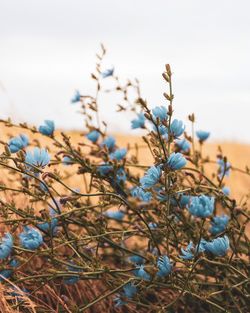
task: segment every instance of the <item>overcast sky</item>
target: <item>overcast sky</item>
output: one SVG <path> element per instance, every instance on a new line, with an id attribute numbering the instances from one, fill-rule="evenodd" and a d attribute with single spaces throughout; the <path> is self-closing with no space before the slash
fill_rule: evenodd
<path id="1" fill-rule="evenodd" d="M 165 104 L 162 94 L 165 86 L 161 76 L 165 63 L 171 63 L 174 74 L 174 88 L 176 117 L 185 120 L 189 113 L 195 112 L 198 120 L 197 128 L 212 131 L 212 138 L 229 140 L 250 141 L 250 1 L 212 0 L 208 1 L 194 0 L 157 0 L 153 1 L 137 0 L 35 0 L 0 0 L 0 116 L 10 116 L 22 121 L 27 120 L 39 125 L 44 119 L 54 119 L 58 127 L 82 128 L 82 117 L 76 113 L 77 105 L 70 105 L 70 99 L 76 88 L 85 93 L 92 91 L 92 84 L 89 78 L 95 63 L 95 53 L 99 47 L 99 43 L 103 42 L 108 49 L 107 66 L 114 65 L 117 74 L 123 77 L 138 77 L 141 82 L 143 94 L 153 106 Z M 128 131 L 130 127 L 130 117 L 125 118 L 114 112 L 114 101 L 105 98 L 102 109 L 102 118 L 110 122 L 110 132 Z"/>

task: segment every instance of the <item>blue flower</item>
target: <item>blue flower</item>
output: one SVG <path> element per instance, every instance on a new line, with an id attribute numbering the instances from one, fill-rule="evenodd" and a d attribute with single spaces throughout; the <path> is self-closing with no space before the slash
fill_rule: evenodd
<path id="1" fill-rule="evenodd" d="M 80 278 L 79 275 L 73 275 L 69 277 L 66 277 L 64 280 L 64 282 L 65 284 L 70 285 L 74 284 L 78 282 Z M 77 273 L 82 271 L 81 270 L 80 268 L 73 267 L 75 266 L 68 266 L 68 271 Z M 72 264 L 73 265 L 73 262 L 71 262 Z"/>
<path id="2" fill-rule="evenodd" d="M 97 171 L 101 176 L 105 176 L 111 172 L 112 172 L 113 168 L 113 166 L 109 164 L 105 163 L 103 164 L 102 164 L 97 167 Z"/>
<path id="3" fill-rule="evenodd" d="M 50 234 L 55 235 L 57 230 L 58 220 L 56 217 L 53 217 L 57 214 L 56 213 L 51 207 L 50 209 L 50 213 L 51 221 L 47 222 L 40 223 L 36 225 L 38 229 L 39 229 Z"/>
<path id="4" fill-rule="evenodd" d="M 213 217 L 213 221 L 211 222 L 211 226 L 209 230 L 212 235 L 216 235 L 224 231 L 225 231 L 226 228 L 229 220 L 229 217 L 226 215 L 220 215 L 222 216 L 217 216 Z"/>
<path id="5" fill-rule="evenodd" d="M 181 248 L 181 251 L 182 255 L 180 255 L 180 259 L 181 258 L 185 260 L 190 260 L 194 258 L 194 252 L 193 254 L 194 248 L 194 246 L 192 240 L 188 245 L 186 249 Z"/>
<path id="6" fill-rule="evenodd" d="M 189 151 L 191 146 L 189 142 L 190 141 L 188 141 L 184 138 L 176 141 L 176 145 L 178 146 L 180 150 L 184 152 L 188 152 Z"/>
<path id="7" fill-rule="evenodd" d="M 165 277 L 170 274 L 170 273 L 172 270 L 172 265 L 169 258 L 166 255 L 158 257 L 157 266 L 159 270 L 157 273 L 157 276 L 161 277 Z"/>
<path id="8" fill-rule="evenodd" d="M 42 168 L 49 164 L 50 160 L 50 155 L 49 155 L 47 150 L 45 149 L 40 149 L 36 147 L 33 150 L 33 154 L 30 150 L 26 153 L 25 162 L 31 165 L 38 167 L 42 167 Z"/>
<path id="9" fill-rule="evenodd" d="M 155 107 L 152 111 L 155 118 L 159 118 L 161 122 L 162 121 L 167 119 L 167 111 L 166 107 L 162 106 L 159 106 Z"/>
<path id="10" fill-rule="evenodd" d="M 131 191 L 131 195 L 134 197 L 136 197 L 140 199 L 141 201 L 148 202 L 152 199 L 152 194 L 149 192 L 144 191 L 142 188 L 137 186 L 138 187 L 133 188 Z"/>
<path id="11" fill-rule="evenodd" d="M 0 259 L 4 259 L 8 257 L 10 254 L 12 250 L 13 246 L 13 238 L 11 234 L 10 233 L 6 233 L 4 237 L 3 236 L 2 241 L 0 245 Z"/>
<path id="12" fill-rule="evenodd" d="M 158 227 L 157 223 L 152 222 L 151 221 L 148 225 L 150 229 L 156 229 Z"/>
<path id="13" fill-rule="evenodd" d="M 114 67 L 110 69 L 107 69 L 101 73 L 102 77 L 102 78 L 106 78 L 112 76 L 113 76 L 114 72 Z"/>
<path id="14" fill-rule="evenodd" d="M 73 164 L 73 162 L 71 158 L 67 156 L 64 156 L 62 160 L 63 165 L 69 165 Z"/>
<path id="15" fill-rule="evenodd" d="M 135 276 L 140 278 L 144 280 L 150 280 L 151 277 L 150 276 L 144 269 L 144 265 L 139 265 L 141 266 L 134 271 Z"/>
<path id="16" fill-rule="evenodd" d="M 116 173 L 116 179 L 118 183 L 124 182 L 123 183 L 126 181 L 126 173 L 124 169 L 123 168 L 119 168 Z"/>
<path id="17" fill-rule="evenodd" d="M 173 137 L 174 135 L 174 138 L 176 138 L 180 137 L 183 133 L 185 129 L 185 127 L 182 121 L 175 119 L 174 119 L 170 126 L 170 132 Z"/>
<path id="18" fill-rule="evenodd" d="M 206 251 L 206 247 L 207 241 L 204 239 L 202 237 L 198 246 L 198 243 L 195 249 L 195 253 L 200 253 Z"/>
<path id="19" fill-rule="evenodd" d="M 127 302 L 126 302 L 123 300 L 122 300 L 120 295 L 118 295 L 115 299 L 114 297 L 115 307 L 119 308 L 117 307 L 122 307 L 122 306 L 127 304 Z"/>
<path id="20" fill-rule="evenodd" d="M 44 135 L 48 136 L 52 136 L 54 132 L 55 128 L 54 121 L 50 120 L 45 120 L 44 123 L 46 125 L 41 125 L 39 128 L 39 132 Z"/>
<path id="21" fill-rule="evenodd" d="M 101 144 L 101 148 L 102 147 L 106 146 L 109 150 L 112 150 L 115 146 L 116 141 L 114 137 L 110 136 L 106 138 L 105 138 Z"/>
<path id="22" fill-rule="evenodd" d="M 168 128 L 164 125 L 158 125 L 158 127 L 159 133 L 163 136 L 166 141 L 167 141 L 168 137 Z M 157 132 L 157 128 L 154 124 L 153 129 L 156 133 Z"/>
<path id="23" fill-rule="evenodd" d="M 222 188 L 222 192 L 227 196 L 231 195 L 230 194 L 230 188 L 226 186 L 225 186 Z"/>
<path id="24" fill-rule="evenodd" d="M 92 131 L 85 136 L 90 140 L 90 141 L 94 143 L 97 142 L 98 138 L 99 138 L 100 134 L 97 130 L 94 130 Z"/>
<path id="25" fill-rule="evenodd" d="M 25 225 L 24 230 L 19 236 L 20 240 L 20 243 L 22 247 L 30 250 L 34 250 L 38 248 L 43 242 L 43 238 L 42 235 L 39 230 L 37 230 L 34 228 L 32 227 L 26 226 Z"/>
<path id="26" fill-rule="evenodd" d="M 210 132 L 199 130 L 200 131 L 196 131 L 196 135 L 201 142 L 205 141 L 206 140 L 207 140 L 210 135 Z"/>
<path id="27" fill-rule="evenodd" d="M 78 90 L 77 89 L 74 95 L 71 100 L 71 103 L 76 103 L 81 101 L 81 96 Z"/>
<path id="28" fill-rule="evenodd" d="M 141 182 L 142 188 L 144 188 L 145 189 L 150 188 L 156 184 L 160 179 L 162 172 L 161 167 L 159 166 L 153 166 L 149 168 L 144 176 L 140 179 L 140 184 Z"/>
<path id="29" fill-rule="evenodd" d="M 229 240 L 227 236 L 225 235 L 224 237 L 220 237 L 215 239 L 211 241 L 206 243 L 205 248 L 206 251 L 208 251 L 216 256 L 224 256 L 227 252 L 229 248 Z"/>
<path id="30" fill-rule="evenodd" d="M 120 148 L 122 149 L 117 149 L 113 152 L 110 154 L 110 158 L 111 160 L 115 160 L 119 161 L 123 159 L 126 155 L 127 153 L 127 149 L 125 148 Z"/>
<path id="31" fill-rule="evenodd" d="M 23 134 L 20 135 L 16 137 L 14 137 L 10 139 L 8 145 L 11 152 L 11 153 L 15 153 L 29 145 L 29 140 L 27 136 Z"/>
<path id="32" fill-rule="evenodd" d="M 129 283 L 123 287 L 124 295 L 126 297 L 130 299 L 131 299 L 136 295 L 137 291 L 137 289 L 135 285 L 131 283 Z"/>
<path id="33" fill-rule="evenodd" d="M 167 165 L 168 165 L 170 169 L 174 170 L 178 170 L 185 166 L 187 162 L 185 158 L 181 153 L 178 153 L 172 152 L 167 161 Z"/>
<path id="34" fill-rule="evenodd" d="M 180 195 L 179 204 L 181 208 L 185 208 L 190 202 L 191 198 L 191 196 L 182 194 Z"/>
<path id="35" fill-rule="evenodd" d="M 130 257 L 129 260 L 131 262 L 135 264 L 140 265 L 144 264 L 145 260 L 140 256 L 136 255 L 134 255 Z"/>
<path id="36" fill-rule="evenodd" d="M 224 159 L 218 159 L 217 162 L 219 166 L 219 177 L 222 178 L 223 176 L 227 176 L 228 177 L 230 173 L 231 164 L 227 161 L 224 161 Z"/>
<path id="37" fill-rule="evenodd" d="M 139 113 L 137 116 L 137 119 L 133 119 L 131 122 L 131 125 L 132 129 L 143 128 L 145 127 L 145 117 L 143 113 Z"/>
<path id="38" fill-rule="evenodd" d="M 111 219 L 114 219 L 119 221 L 123 220 L 123 219 L 125 215 L 126 214 L 122 211 L 116 211 L 110 210 L 108 211 L 107 211 L 103 214 L 107 217 Z"/>
<path id="39" fill-rule="evenodd" d="M 13 272 L 13 269 L 11 268 L 15 268 L 19 266 L 19 262 L 17 260 L 13 259 L 14 260 L 11 260 L 9 264 L 8 264 L 10 268 L 9 269 L 5 269 L 1 271 L 0 272 L 0 282 L 4 281 L 6 279 L 10 278 Z"/>
<path id="40" fill-rule="evenodd" d="M 196 196 L 192 197 L 191 203 L 189 204 L 188 209 L 191 214 L 197 217 L 199 217 L 204 218 L 209 216 L 213 213 L 214 207 L 214 203 L 215 199 L 212 197 L 210 197 L 203 195 L 199 196 Z"/>

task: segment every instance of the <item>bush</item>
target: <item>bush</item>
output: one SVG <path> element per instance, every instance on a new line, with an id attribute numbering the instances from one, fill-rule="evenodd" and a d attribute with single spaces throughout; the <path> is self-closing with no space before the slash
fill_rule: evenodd
<path id="1" fill-rule="evenodd" d="M 214 162 L 203 155 L 203 148 L 210 132 L 200 131 L 194 132 L 195 115 L 188 116 L 192 126 L 192 135 L 186 134 L 184 122 L 174 119 L 173 112 L 172 71 L 168 64 L 162 77 L 170 89 L 164 95 L 166 103 L 151 110 L 141 95 L 138 81 L 128 81 L 124 86 L 115 74 L 114 69 L 102 70 L 102 61 L 106 51 L 103 46 L 98 59 L 96 70 L 92 77 L 96 84 L 96 95 L 82 95 L 78 90 L 72 99 L 72 103 L 80 103 L 87 130 L 86 138 L 77 144 L 68 134 L 56 132 L 53 121 L 47 121 L 37 129 L 26 124 L 16 125 L 10 120 L 0 122 L 11 129 L 19 127 L 25 133 L 1 142 L 4 148 L 0 160 L 2 170 L 0 207 L 3 238 L 0 247 L 1 271 L 1 283 L 6 285 L 5 294 L 8 303 L 13 310 L 20 309 L 23 313 L 31 309 L 21 296 L 20 292 L 30 299 L 38 312 L 144 312 L 247 312 L 249 301 L 249 266 L 247 257 L 249 253 L 249 241 L 245 231 L 249 218 L 246 206 L 238 207 L 236 201 L 229 197 L 229 191 L 225 184 L 225 177 L 234 169 L 222 152 L 218 156 L 218 172 L 211 176 L 207 175 L 205 165 Z M 131 124 L 132 129 L 140 128 L 144 132 L 142 145 L 118 147 L 115 138 L 107 135 L 107 124 L 101 121 L 99 115 L 99 100 L 104 90 L 104 80 L 112 80 L 115 92 L 123 96 L 117 110 L 126 115 L 125 111 L 132 111 L 135 116 Z M 153 162 L 151 167 L 141 164 L 138 154 L 143 148 L 143 154 L 151 154 Z M 28 140 L 28 134 L 34 139 Z"/>

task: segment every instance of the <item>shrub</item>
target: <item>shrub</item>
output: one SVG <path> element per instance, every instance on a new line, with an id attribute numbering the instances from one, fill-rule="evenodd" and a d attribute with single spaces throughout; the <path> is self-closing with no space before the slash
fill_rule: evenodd
<path id="1" fill-rule="evenodd" d="M 247 312 L 249 300 L 249 276 L 247 258 L 249 251 L 249 240 L 245 232 L 249 217 L 246 206 L 240 207 L 225 191 L 225 176 L 229 175 L 229 169 L 235 170 L 221 151 L 218 157 L 219 170 L 210 178 L 205 171 L 205 164 L 212 162 L 203 155 L 202 148 L 210 133 L 203 131 L 194 132 L 195 115 L 188 116 L 193 130 L 191 135 L 186 132 L 184 123 L 173 116 L 172 70 L 167 64 L 163 77 L 170 90 L 164 94 L 166 103 L 151 110 L 141 95 L 138 81 L 128 81 L 124 86 L 115 74 L 115 69 L 102 70 L 102 61 L 106 51 L 103 46 L 96 69 L 91 78 L 96 82 L 96 95 L 82 95 L 78 90 L 71 102 L 81 106 L 86 126 L 86 139 L 77 144 L 69 135 L 55 131 L 53 121 L 46 121 L 38 129 L 24 124 L 16 125 L 10 120 L 0 120 L 6 127 L 19 128 L 34 139 L 30 140 L 23 134 L 8 141 L 2 140 L 3 151 L 0 156 L 0 165 L 2 169 L 0 208 L 1 220 L 5 234 L 0 245 L 1 271 L 1 282 L 10 288 L 10 283 L 25 291 L 25 296 L 31 299 L 38 312 L 120 312 L 194 312 Z M 144 146 L 119 147 L 115 139 L 107 133 L 107 124 L 101 121 L 99 115 L 99 99 L 104 89 L 105 80 L 112 80 L 114 92 L 121 94 L 123 100 L 118 106 L 119 112 L 132 111 L 135 116 L 131 124 L 132 129 L 142 128 Z M 9 305 L 25 311 L 25 303 L 18 294 L 8 298 Z M 152 166 L 142 165 L 138 156 L 139 150 L 152 155 Z"/>

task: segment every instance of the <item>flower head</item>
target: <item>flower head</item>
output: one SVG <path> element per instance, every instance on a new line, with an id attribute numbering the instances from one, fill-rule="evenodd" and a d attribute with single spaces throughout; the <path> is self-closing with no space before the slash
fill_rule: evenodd
<path id="1" fill-rule="evenodd" d="M 102 164 L 97 167 L 97 171 L 101 176 L 105 176 L 109 174 L 109 173 L 113 171 L 113 166 L 107 163 L 104 163 Z"/>
<path id="2" fill-rule="evenodd" d="M 50 155 L 49 155 L 47 150 L 45 149 L 40 149 L 37 147 L 36 146 L 33 150 L 33 154 L 30 150 L 26 153 L 25 162 L 36 167 L 42 167 L 42 168 L 49 164 L 50 160 Z M 32 170 L 31 168 L 30 170 Z"/>
<path id="3" fill-rule="evenodd" d="M 38 248 L 43 242 L 43 238 L 42 235 L 39 230 L 29 226 L 25 226 L 24 229 L 24 231 L 19 235 L 20 241 L 21 246 L 25 248 L 30 250 L 34 250 Z"/>
<path id="4" fill-rule="evenodd" d="M 96 130 L 94 130 L 90 132 L 86 135 L 87 139 L 89 139 L 91 142 L 96 143 L 100 135 L 100 133 Z"/>
<path id="5" fill-rule="evenodd" d="M 144 280 L 150 280 L 151 277 L 150 276 L 144 269 L 144 265 L 139 265 L 141 266 L 134 271 L 136 277 L 138 277 Z"/>
<path id="6" fill-rule="evenodd" d="M 116 173 L 116 181 L 119 183 L 123 182 L 123 183 L 125 182 L 127 177 L 126 178 L 126 173 L 124 169 L 125 168 L 119 168 Z"/>
<path id="7" fill-rule="evenodd" d="M 214 207 L 214 203 L 215 199 L 212 197 L 210 197 L 203 195 L 199 196 L 196 196 L 192 197 L 191 203 L 189 204 L 188 209 L 191 214 L 197 217 L 199 217 L 204 218 L 209 216 L 213 213 Z"/>
<path id="8" fill-rule="evenodd" d="M 145 260 L 140 256 L 136 255 L 134 255 L 130 257 L 129 260 L 131 262 L 135 264 L 140 265 L 144 264 Z"/>
<path id="9" fill-rule="evenodd" d="M 13 246 L 13 238 L 11 234 L 10 233 L 6 233 L 4 237 L 2 239 L 0 245 L 0 259 L 3 259 L 7 258 L 10 254 L 12 250 Z"/>
<path id="10" fill-rule="evenodd" d="M 111 210 L 107 211 L 103 214 L 107 217 L 111 219 L 117 220 L 119 221 L 123 220 L 123 219 L 125 215 L 125 213 L 124 212 L 119 210 L 119 211 L 118 211 Z"/>
<path id="11" fill-rule="evenodd" d="M 202 142 L 206 140 L 207 140 L 210 135 L 210 132 L 199 130 L 197 132 L 196 130 L 196 135 L 198 138 L 200 142 Z"/>
<path id="12" fill-rule="evenodd" d="M 220 237 L 215 239 L 211 241 L 206 243 L 205 248 L 206 251 L 208 251 L 216 256 L 224 256 L 227 252 L 229 248 L 229 240 L 227 236 L 225 235 L 224 237 Z"/>
<path id="13" fill-rule="evenodd" d="M 48 222 L 46 222 L 40 223 L 36 225 L 38 229 L 39 229 L 50 234 L 55 235 L 57 230 L 58 220 L 55 216 L 56 212 L 51 208 L 50 210 L 50 214 L 51 220 Z"/>
<path id="14" fill-rule="evenodd" d="M 174 135 L 174 138 L 176 138 L 180 137 L 183 133 L 185 129 L 185 127 L 182 121 L 175 119 L 174 119 L 170 126 L 170 132 L 173 137 Z"/>
<path id="15" fill-rule="evenodd" d="M 190 260 L 194 258 L 194 252 L 193 254 L 194 248 L 194 246 L 192 241 L 191 241 L 186 248 L 186 249 L 181 248 L 181 251 L 182 255 L 180 255 L 180 259 L 181 258 L 185 260 Z"/>
<path id="16" fill-rule="evenodd" d="M 123 288 L 125 298 L 126 297 L 130 299 L 132 299 L 135 295 L 137 293 L 137 289 L 135 285 L 133 283 L 130 283 L 126 284 Z"/>
<path id="17" fill-rule="evenodd" d="M 219 166 L 219 177 L 222 178 L 223 176 L 227 176 L 228 177 L 230 173 L 231 164 L 227 161 L 223 159 L 222 160 L 221 158 L 217 160 L 217 162 Z"/>
<path id="18" fill-rule="evenodd" d="M 48 136 L 52 136 L 54 132 L 55 128 L 54 121 L 50 120 L 45 120 L 44 123 L 44 125 L 41 125 L 39 128 L 39 132 L 44 135 Z"/>
<path id="19" fill-rule="evenodd" d="M 9 262 L 8 266 L 9 264 L 10 269 L 5 269 L 1 271 L 0 272 L 0 282 L 4 281 L 6 279 L 10 278 L 13 272 L 13 268 L 17 268 L 15 267 L 19 266 L 19 262 L 17 260 L 13 259 Z"/>
<path id="20" fill-rule="evenodd" d="M 10 139 L 8 145 L 11 152 L 11 153 L 15 153 L 29 145 L 29 140 L 27 136 L 25 134 L 21 134 L 18 136 L 14 137 Z"/>
<path id="21" fill-rule="evenodd" d="M 71 100 L 71 103 L 76 103 L 81 101 L 81 96 L 78 90 L 76 90 L 74 95 Z"/>
<path id="22" fill-rule="evenodd" d="M 139 113 L 138 115 L 137 113 L 137 119 L 133 119 L 131 122 L 131 125 L 132 129 L 143 128 L 145 127 L 145 117 L 143 113 Z"/>
<path id="23" fill-rule="evenodd" d="M 176 144 L 180 150 L 184 152 L 188 152 L 190 150 L 190 146 L 191 146 L 189 142 L 189 141 L 184 138 L 182 139 L 180 139 L 176 141 Z"/>
<path id="24" fill-rule="evenodd" d="M 140 180 L 141 186 L 145 189 L 150 188 L 156 184 L 160 179 L 162 172 L 161 167 L 159 166 L 153 166 L 149 168 L 146 173 Z"/>
<path id="25" fill-rule="evenodd" d="M 114 137 L 112 136 L 108 136 L 110 137 L 105 138 L 101 144 L 101 148 L 102 147 L 106 146 L 109 150 L 112 150 L 115 146 L 116 141 Z"/>
<path id="26" fill-rule="evenodd" d="M 114 66 L 113 68 L 107 69 L 101 73 L 102 77 L 102 78 L 106 78 L 110 76 L 113 76 L 114 72 Z"/>
<path id="27" fill-rule="evenodd" d="M 213 221 L 211 222 L 211 226 L 209 230 L 212 235 L 216 235 L 224 231 L 225 231 L 226 228 L 229 220 L 229 217 L 226 215 L 220 215 L 222 216 L 217 216 L 213 217 Z"/>
<path id="28" fill-rule="evenodd" d="M 78 282 L 80 278 L 79 275 L 75 274 L 77 275 L 72 274 L 72 276 L 67 277 L 64 279 L 64 283 L 68 285 L 72 285 Z M 77 273 L 81 271 L 81 269 L 79 268 L 74 267 L 76 266 L 68 266 L 68 271 Z M 72 265 L 74 265 L 73 262 L 72 263 L 71 261 Z"/>
<path id="29" fill-rule="evenodd" d="M 152 194 L 149 192 L 144 191 L 142 188 L 137 186 L 138 187 L 133 188 L 131 191 L 131 195 L 134 197 L 136 197 L 140 199 L 141 201 L 148 202 L 152 199 Z"/>
<path id="30" fill-rule="evenodd" d="M 157 276 L 161 277 L 165 277 L 165 276 L 169 275 L 172 270 L 172 265 L 169 258 L 165 255 L 164 256 L 160 256 L 158 259 L 157 264 L 158 269 Z"/>
<path id="31" fill-rule="evenodd" d="M 169 157 L 167 163 L 170 169 L 174 170 L 178 170 L 185 166 L 187 162 L 185 158 L 181 153 L 177 153 L 173 152 Z"/>
<path id="32" fill-rule="evenodd" d="M 63 165 L 69 165 L 73 164 L 73 163 L 72 159 L 68 156 L 64 156 L 62 160 Z"/>
<path id="33" fill-rule="evenodd" d="M 158 106 L 156 107 L 152 110 L 152 111 L 155 118 L 159 118 L 161 122 L 162 121 L 167 119 L 167 110 L 165 106 Z"/>
<path id="34" fill-rule="evenodd" d="M 119 161 L 123 159 L 126 155 L 127 153 L 127 149 L 125 148 L 120 148 L 122 149 L 117 149 L 113 152 L 110 154 L 110 158 L 111 160 L 115 160 Z"/>

